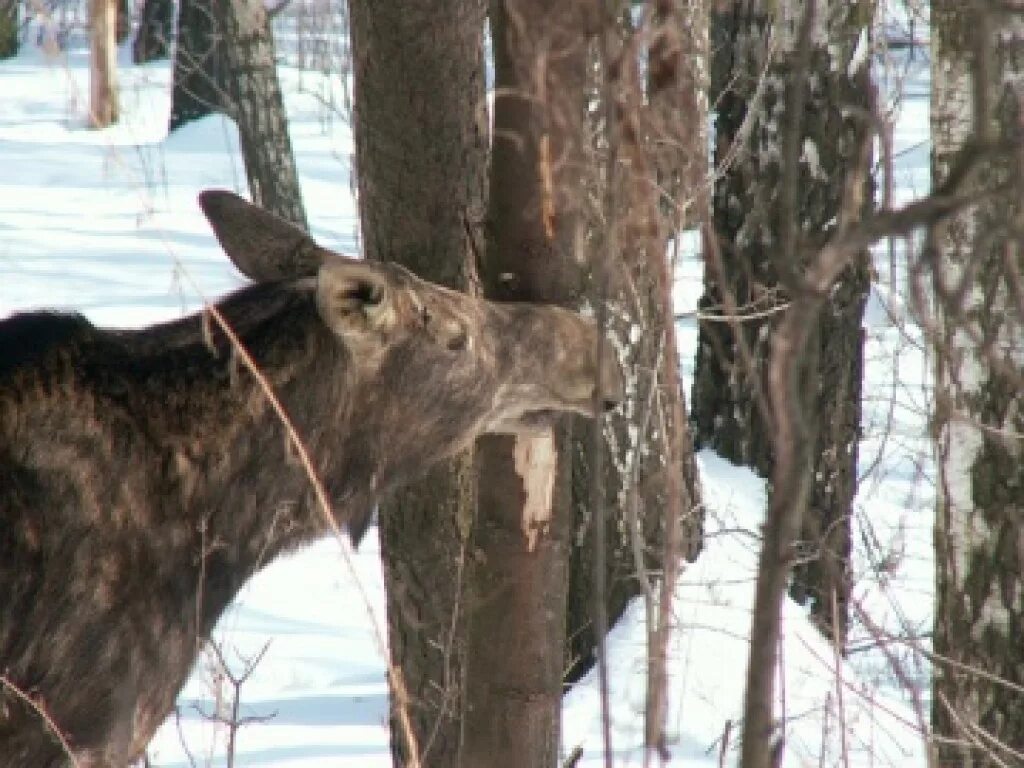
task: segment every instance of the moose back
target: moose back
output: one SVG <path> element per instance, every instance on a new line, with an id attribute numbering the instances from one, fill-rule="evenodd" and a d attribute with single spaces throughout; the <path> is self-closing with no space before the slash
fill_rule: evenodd
<path id="1" fill-rule="evenodd" d="M 80 316 L 33 312 L 0 321 L 0 709 L 0 755 L 9 768 L 45 768 L 68 765 L 70 753 L 81 768 L 120 768 L 139 756 L 168 712 L 220 614 L 251 575 L 279 554 L 322 535 L 326 522 L 264 385 L 242 363 L 238 349 L 209 310 L 139 331 L 98 330 Z M 622 375 L 589 321 L 556 307 L 486 302 L 424 281 L 398 266 L 347 259 L 316 244 L 306 234 L 226 191 L 201 194 L 199 202 L 228 256 L 253 283 L 220 301 L 215 311 L 236 334 L 294 425 L 342 523 L 358 538 L 380 496 L 483 434 L 535 427 L 562 411 L 589 415 L 622 399 Z"/>

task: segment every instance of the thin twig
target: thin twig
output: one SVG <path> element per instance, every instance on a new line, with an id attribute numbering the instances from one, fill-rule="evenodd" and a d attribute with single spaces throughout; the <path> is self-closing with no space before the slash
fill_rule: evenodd
<path id="1" fill-rule="evenodd" d="M 58 741 L 63 751 L 67 756 L 74 768 L 87 768 L 84 764 L 80 763 L 61 730 L 43 704 L 39 702 L 13 682 L 4 674 L 0 674 L 0 685 L 9 690 L 14 696 L 22 701 L 37 713 Z"/>

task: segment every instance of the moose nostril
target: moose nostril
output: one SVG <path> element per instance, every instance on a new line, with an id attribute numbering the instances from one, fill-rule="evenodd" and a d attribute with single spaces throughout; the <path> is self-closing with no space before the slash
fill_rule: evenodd
<path id="1" fill-rule="evenodd" d="M 610 412 L 617 408 L 625 399 L 626 389 L 624 375 L 617 358 L 611 350 L 607 350 L 608 353 L 603 356 L 601 363 L 601 372 L 598 385 L 598 392 L 604 412 Z"/>

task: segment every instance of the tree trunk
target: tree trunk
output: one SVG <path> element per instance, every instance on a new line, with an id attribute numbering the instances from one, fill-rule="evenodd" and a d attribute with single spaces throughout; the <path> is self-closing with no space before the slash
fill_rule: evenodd
<path id="1" fill-rule="evenodd" d="M 213 2 L 214 17 L 223 37 L 223 53 L 231 103 L 228 111 L 237 124 L 248 183 L 253 202 L 301 228 L 306 229 L 306 220 L 283 100 L 278 79 L 271 28 L 262 0 L 225 0 Z"/>
<path id="2" fill-rule="evenodd" d="M 133 45 L 133 61 L 138 65 L 165 57 L 169 54 L 174 18 L 174 0 L 145 0 L 138 30 Z"/>
<path id="3" fill-rule="evenodd" d="M 716 53 L 729 59 L 713 69 L 730 73 L 718 107 L 716 162 L 724 171 L 714 192 L 714 227 L 718 242 L 706 258 L 705 291 L 699 306 L 709 318 L 701 321 L 694 386 L 693 420 L 695 440 L 768 477 L 774 468 L 773 416 L 769 411 L 766 382 L 772 335 L 804 264 L 796 254 L 834 225 L 848 174 L 862 162 L 862 116 L 871 110 L 867 47 L 873 2 L 817 2 L 806 50 L 797 43 L 808 2 L 792 0 L 776 4 L 758 0 L 737 0 L 728 23 L 730 44 Z M 800 536 L 802 565 L 797 566 L 791 594 L 808 603 L 824 634 L 844 640 L 848 621 L 850 529 L 858 450 L 863 339 L 860 326 L 868 288 L 869 262 L 866 252 L 844 271 L 815 327 L 804 376 L 814 410 L 812 489 Z M 769 38 L 776 50 L 769 60 Z M 750 108 L 753 122 L 744 127 Z M 865 189 L 865 207 L 872 197 Z"/>
<path id="4" fill-rule="evenodd" d="M 1020 128 L 1023 112 L 1018 84 L 1024 71 L 1024 22 L 1018 13 L 997 12 L 981 3 L 935 0 L 932 4 L 932 87 L 933 187 L 949 178 L 955 157 L 971 143 L 1006 142 L 1014 148 L 984 165 L 975 176 L 982 190 L 1007 185 L 1006 191 L 964 211 L 933 231 L 925 258 L 934 253 L 934 304 L 937 310 L 935 424 L 939 478 L 936 529 L 936 595 L 933 719 L 939 766 L 1019 765 L 1024 746 L 1024 716 L 1019 689 L 1024 683 L 1024 464 L 1024 293 L 1020 279 L 1024 266 L 1024 217 Z"/>
<path id="5" fill-rule="evenodd" d="M 661 585 L 673 581 L 680 557 L 695 558 L 701 546 L 702 524 L 699 483 L 685 413 L 685 399 L 678 377 L 679 361 L 674 339 L 667 244 L 675 232 L 707 221 L 708 197 L 704 190 L 708 174 L 706 116 L 706 61 L 707 9 L 701 0 L 657 3 L 650 28 L 637 30 L 621 21 L 615 34 L 621 39 L 610 90 L 612 120 L 594 121 L 595 156 L 604 157 L 615 147 L 617 158 L 612 204 L 592 226 L 591 240 L 605 261 L 607 305 L 615 308 L 606 321 L 628 379 L 626 402 L 605 418 L 603 484 L 607 507 L 603 549 L 604 606 L 609 625 L 618 619 L 629 600 L 641 593 L 647 597 L 649 623 L 648 745 L 659 746 L 664 685 L 663 645 L 668 627 L 654 615 L 659 576 L 667 574 Z M 573 683 L 596 662 L 595 583 L 595 516 L 589 492 L 593 481 L 592 445 L 583 440 L 574 445 L 574 524 L 568 607 L 570 664 L 566 679 Z M 648 82 L 643 84 L 635 49 L 647 40 Z M 592 197 L 603 199 L 604 180 L 598 173 Z"/>
<path id="6" fill-rule="evenodd" d="M 565 648 L 571 489 L 570 421 L 566 420 L 545 435 L 489 436 L 478 442 L 479 512 L 473 539 L 480 561 L 469 625 L 464 753 L 462 766 L 494 768 L 555 765 L 558 759 L 560 709 Z M 490 8 L 496 92 L 490 183 L 487 255 L 482 276 L 490 298 L 575 304 L 582 288 L 580 269 L 575 263 L 578 218 L 576 214 L 581 131 L 587 51 L 580 2 L 534 0 L 495 1 Z"/>
<path id="7" fill-rule="evenodd" d="M 210 114 L 229 100 L 224 89 L 224 62 L 220 37 L 211 8 L 211 0 L 179 0 L 178 26 L 173 65 L 172 101 L 169 122 L 169 131 L 173 131 L 182 125 Z M 149 0 L 149 2 L 161 2 L 164 0 Z"/>
<path id="8" fill-rule="evenodd" d="M 0 0 L 0 59 L 8 58 L 14 56 L 18 53 L 19 41 L 19 27 L 18 0 Z"/>
<path id="9" fill-rule="evenodd" d="M 368 258 L 399 262 L 426 278 L 460 290 L 477 290 L 474 240 L 479 244 L 486 196 L 487 126 L 484 95 L 483 28 L 485 10 L 481 0 L 436 0 L 415 4 L 352 0 L 349 5 L 355 76 L 355 131 L 359 197 L 365 253 Z M 408 706 L 416 753 L 429 768 L 456 768 L 462 737 L 469 532 L 475 516 L 476 486 L 471 452 L 433 469 L 427 477 L 397 493 L 379 512 L 385 578 L 391 663 L 399 670 L 410 698 Z M 392 750 L 396 766 L 411 764 L 413 755 L 397 717 L 392 716 Z"/>
<path id="10" fill-rule="evenodd" d="M 117 47 L 115 37 L 117 13 L 117 0 L 90 0 L 90 107 L 89 122 L 93 128 L 104 128 L 118 120 L 118 100 L 116 70 Z"/>
<path id="11" fill-rule="evenodd" d="M 116 4 L 116 32 L 115 37 L 118 45 L 126 41 L 131 34 L 132 28 L 132 13 L 131 6 L 132 0 L 115 0 Z"/>

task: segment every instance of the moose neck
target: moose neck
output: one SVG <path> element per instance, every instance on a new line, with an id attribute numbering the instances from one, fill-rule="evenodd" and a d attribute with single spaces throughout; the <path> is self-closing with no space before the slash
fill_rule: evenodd
<path id="1" fill-rule="evenodd" d="M 281 286 L 254 286 L 228 297 L 217 307 L 260 372 L 259 379 L 251 372 L 233 343 L 211 319 L 198 316 L 134 334 L 124 340 L 134 349 L 130 357 L 142 381 L 132 389 L 142 394 L 131 410 L 144 414 L 149 434 L 159 436 L 161 454 L 165 455 L 163 477 L 166 518 L 186 525 L 180 557 L 194 564 L 201 558 L 202 601 L 200 634 L 205 636 L 245 580 L 280 553 L 314 539 L 326 529 L 326 520 L 314 497 L 312 484 L 293 441 L 296 435 L 333 502 L 368 503 L 365 477 L 342 478 L 350 419 L 352 366 L 347 351 L 319 319 L 312 295 Z M 273 400 L 278 404 L 289 422 L 287 428 Z"/>

